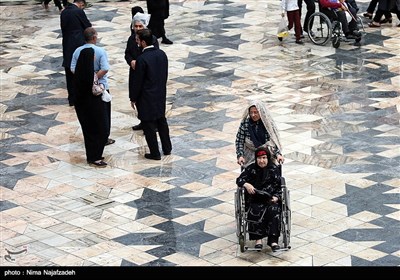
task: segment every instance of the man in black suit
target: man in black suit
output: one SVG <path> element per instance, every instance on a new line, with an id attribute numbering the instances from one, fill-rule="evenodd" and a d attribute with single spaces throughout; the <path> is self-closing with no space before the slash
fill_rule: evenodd
<path id="1" fill-rule="evenodd" d="M 73 83 L 73 74 L 70 69 L 71 62 L 73 53 L 77 47 L 85 44 L 85 39 L 83 33 L 85 29 L 92 26 L 85 13 L 83 10 L 86 5 L 86 0 L 74 0 L 73 4 L 67 6 L 61 13 L 60 20 L 60 24 L 62 33 L 63 61 L 62 65 L 65 69 L 69 104 L 70 106 L 74 106 L 75 91 Z"/>
<path id="2" fill-rule="evenodd" d="M 167 83 L 168 73 L 168 58 L 164 51 L 153 46 L 153 36 L 150 29 L 137 30 L 136 36 L 138 44 L 143 48 L 143 52 L 136 60 L 133 92 L 130 98 L 132 108 L 135 110 L 135 105 L 138 112 L 138 117 L 141 121 L 146 141 L 148 145 L 150 152 L 145 154 L 146 159 L 160 160 L 161 156 L 158 145 L 157 136 L 157 129 L 161 141 L 162 149 L 165 156 L 171 154 L 172 146 L 169 134 L 169 127 L 165 116 L 166 108 Z"/>

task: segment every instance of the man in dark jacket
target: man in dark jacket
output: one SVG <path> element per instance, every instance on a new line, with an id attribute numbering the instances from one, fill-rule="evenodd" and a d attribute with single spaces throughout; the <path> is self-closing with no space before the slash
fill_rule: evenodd
<path id="1" fill-rule="evenodd" d="M 169 0 L 146 0 L 148 13 L 151 15 L 150 21 L 148 27 L 153 33 L 157 39 L 161 37 L 162 39 L 161 43 L 166 44 L 173 44 L 173 42 L 167 38 L 165 34 L 166 34 L 164 26 L 165 25 L 164 21 L 169 17 Z"/>
<path id="2" fill-rule="evenodd" d="M 164 51 L 153 46 L 153 36 L 150 29 L 142 29 L 137 32 L 137 37 L 139 45 L 143 48 L 143 53 L 138 57 L 136 61 L 133 92 L 130 98 L 132 108 L 135 110 L 136 106 L 138 113 L 138 117 L 141 121 L 146 141 L 148 145 L 150 152 L 145 154 L 146 159 L 160 160 L 161 156 L 158 145 L 157 136 L 157 129 L 161 141 L 162 149 L 165 156 L 171 154 L 172 146 L 169 134 L 169 127 L 165 116 L 166 108 L 166 102 L 168 70 L 168 58 Z"/>
<path id="3" fill-rule="evenodd" d="M 60 23 L 62 34 L 63 62 L 62 66 L 65 68 L 69 105 L 74 106 L 75 92 L 73 81 L 73 74 L 70 69 L 71 62 L 73 53 L 77 47 L 85 44 L 85 39 L 83 33 L 86 28 L 92 26 L 85 13 L 83 10 L 86 5 L 86 0 L 74 0 L 73 4 L 67 6 L 61 13 L 60 19 Z"/>

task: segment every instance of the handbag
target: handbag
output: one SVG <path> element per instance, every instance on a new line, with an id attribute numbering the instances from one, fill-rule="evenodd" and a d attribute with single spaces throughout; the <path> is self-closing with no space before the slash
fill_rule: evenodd
<path id="1" fill-rule="evenodd" d="M 92 92 L 94 96 L 98 96 L 102 94 L 105 90 L 104 84 L 100 83 L 99 82 L 98 78 L 96 73 L 94 73 L 94 77 L 92 89 Z"/>

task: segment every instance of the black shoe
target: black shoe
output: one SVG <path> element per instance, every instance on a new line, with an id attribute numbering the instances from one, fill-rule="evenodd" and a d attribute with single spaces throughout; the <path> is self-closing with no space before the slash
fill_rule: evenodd
<path id="1" fill-rule="evenodd" d="M 273 252 L 275 252 L 279 250 L 280 250 L 280 246 L 278 245 L 272 245 L 271 248 Z"/>
<path id="2" fill-rule="evenodd" d="M 367 12 L 362 15 L 367 18 L 372 19 L 373 15 L 372 13 Z"/>
<path id="3" fill-rule="evenodd" d="M 137 124 L 139 125 L 132 126 L 132 130 L 137 131 L 138 130 L 142 130 L 143 128 L 141 123 Z"/>
<path id="4" fill-rule="evenodd" d="M 263 244 L 255 244 L 255 247 L 253 247 L 259 251 L 261 251 L 263 247 Z"/>
<path id="5" fill-rule="evenodd" d="M 105 146 L 110 145 L 115 143 L 115 140 L 114 140 L 110 138 L 109 138 L 106 143 Z"/>
<path id="6" fill-rule="evenodd" d="M 148 153 L 147 152 L 144 156 L 145 158 L 155 160 L 161 160 L 161 156 L 155 156 Z"/>
<path id="7" fill-rule="evenodd" d="M 387 23 L 390 23 L 391 25 L 392 21 L 392 18 L 386 18 L 380 21 L 381 24 Z"/>
<path id="8" fill-rule="evenodd" d="M 346 39 L 355 39 L 358 37 L 354 35 L 355 34 L 350 33 L 346 35 L 345 34 Z"/>
<path id="9" fill-rule="evenodd" d="M 361 32 L 357 30 L 353 30 L 352 33 L 352 35 L 357 36 L 355 37 L 359 38 L 363 35 L 362 34 Z"/>
<path id="10" fill-rule="evenodd" d="M 167 155 L 171 155 L 171 151 L 167 152 L 163 152 L 163 154 L 167 156 Z"/>
<path id="11" fill-rule="evenodd" d="M 295 43 L 297 44 L 304 45 L 304 42 L 301 40 L 296 40 Z"/>
<path id="12" fill-rule="evenodd" d="M 173 42 L 167 38 L 166 37 L 162 39 L 161 43 L 166 44 L 173 44 Z"/>
<path id="13" fill-rule="evenodd" d="M 98 161 L 88 161 L 88 163 L 97 167 L 106 167 L 107 165 L 107 163 L 102 160 Z"/>

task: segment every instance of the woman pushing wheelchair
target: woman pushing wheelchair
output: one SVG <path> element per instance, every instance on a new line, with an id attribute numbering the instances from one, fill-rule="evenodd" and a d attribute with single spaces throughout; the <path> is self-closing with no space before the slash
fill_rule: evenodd
<path id="1" fill-rule="evenodd" d="M 237 163 L 243 168 L 254 162 L 254 153 L 255 149 L 261 146 L 264 147 L 268 147 L 272 152 L 274 156 L 274 160 L 280 163 L 284 163 L 284 158 L 281 153 L 279 135 L 278 130 L 265 104 L 260 101 L 251 101 L 249 105 L 245 110 L 237 133 L 235 142 L 236 148 Z"/>
<path id="2" fill-rule="evenodd" d="M 239 188 L 245 188 L 249 198 L 249 203 L 247 213 L 249 240 L 256 240 L 255 248 L 261 250 L 263 247 L 262 239 L 268 236 L 268 244 L 274 252 L 280 249 L 278 242 L 280 234 L 281 218 L 281 214 L 282 210 L 281 206 L 282 198 L 280 167 L 274 164 L 270 150 L 266 147 L 260 147 L 255 150 L 254 158 L 256 160 L 245 168 L 235 182 Z"/>

